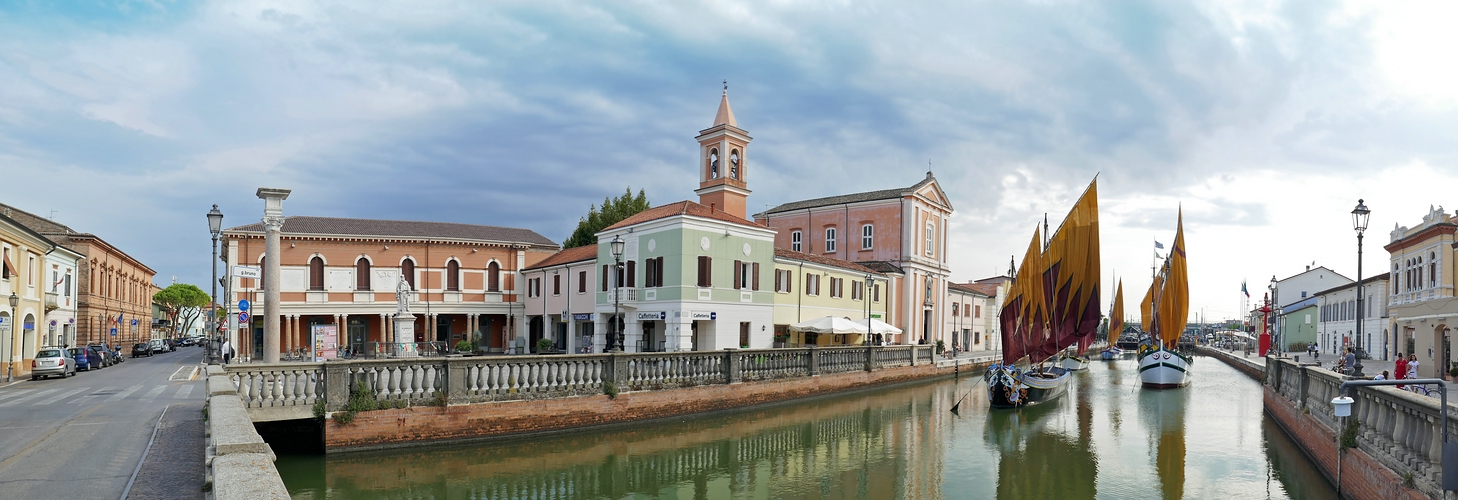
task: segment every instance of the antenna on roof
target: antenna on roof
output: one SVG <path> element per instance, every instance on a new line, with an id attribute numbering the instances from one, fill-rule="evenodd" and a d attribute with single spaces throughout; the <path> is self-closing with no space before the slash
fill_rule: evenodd
<path id="1" fill-rule="evenodd" d="M 53 221 L 54 221 L 54 216 L 57 212 L 56 210 L 52 209 L 51 211 L 50 209 L 50 214 L 49 219 Z"/>
<path id="2" fill-rule="evenodd" d="M 723 81 L 723 88 L 724 94 L 728 95 L 727 94 L 727 79 L 726 79 L 724 80 Z"/>

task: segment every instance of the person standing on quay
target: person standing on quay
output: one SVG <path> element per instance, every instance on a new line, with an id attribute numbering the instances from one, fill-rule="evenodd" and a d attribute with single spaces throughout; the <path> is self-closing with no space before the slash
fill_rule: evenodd
<path id="1" fill-rule="evenodd" d="M 1408 368 L 1407 359 L 1399 354 L 1395 363 L 1395 379 L 1400 380 L 1407 378 Z M 1397 389 L 1405 389 L 1405 385 L 1397 385 Z"/>
<path id="2" fill-rule="evenodd" d="M 230 362 L 232 355 L 231 345 L 229 340 L 225 339 L 220 347 L 220 353 L 222 354 L 223 364 L 227 364 Z"/>

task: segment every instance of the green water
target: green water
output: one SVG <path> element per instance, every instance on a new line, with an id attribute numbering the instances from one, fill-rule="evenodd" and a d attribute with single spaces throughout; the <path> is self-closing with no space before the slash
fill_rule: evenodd
<path id="1" fill-rule="evenodd" d="M 280 456 L 277 467 L 296 499 L 580 499 L 600 498 L 727 499 L 915 498 L 992 499 L 1120 499 L 1335 498 L 1335 492 L 1298 449 L 1262 411 L 1261 386 L 1215 359 L 1197 358 L 1192 385 L 1182 390 L 1152 391 L 1135 388 L 1137 373 L 1131 360 L 1094 364 L 1089 371 L 1077 373 L 1066 395 L 1056 402 L 1023 410 L 989 410 L 979 375 L 775 407 L 495 444 L 421 447 L 392 451 L 314 456 Z M 965 393 L 958 417 L 947 411 Z"/>

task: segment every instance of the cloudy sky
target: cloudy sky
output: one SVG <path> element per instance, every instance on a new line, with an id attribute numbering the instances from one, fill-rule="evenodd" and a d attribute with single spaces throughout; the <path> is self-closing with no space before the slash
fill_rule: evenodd
<path id="1" fill-rule="evenodd" d="M 1385 270 L 1387 236 L 1395 224 L 1415 225 L 1431 204 L 1458 208 L 1458 140 L 1457 4 L 1452 2 L 1110 1 L 799 2 L 405 2 L 393 7 L 356 2 L 257 1 L 189 2 L 158 0 L 57 7 L 46 1 L 0 3 L 0 200 L 102 236 L 158 270 L 157 282 L 207 283 L 209 242 L 204 214 L 217 202 L 231 227 L 259 220 L 259 186 L 292 188 L 288 214 L 448 221 L 526 227 L 560 242 L 592 203 L 630 187 L 645 190 L 655 204 L 693 198 L 695 134 L 710 124 L 725 78 L 739 124 L 751 133 L 751 212 L 792 200 L 911 185 L 932 169 L 955 203 L 953 278 L 976 279 L 1003 272 L 1047 211 L 1055 224 L 1090 179 L 1099 174 L 1104 274 L 1125 276 L 1131 296 L 1148 285 L 1153 240 L 1171 243 L 1179 206 L 1184 210 L 1192 274 L 1192 309 L 1216 318 L 1236 316 L 1245 279 L 1257 299 L 1272 275 L 1292 275 L 1313 262 L 1356 276 L 1355 238 L 1348 215 L 1360 197 L 1373 209 L 1365 272 Z"/>

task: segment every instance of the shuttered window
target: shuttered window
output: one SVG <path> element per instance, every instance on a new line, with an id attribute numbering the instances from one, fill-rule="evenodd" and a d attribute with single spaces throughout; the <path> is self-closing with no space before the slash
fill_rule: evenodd
<path id="1" fill-rule="evenodd" d="M 363 291 L 367 291 L 371 290 L 371 266 L 369 260 L 364 257 L 360 257 L 356 263 L 356 290 Z"/>
<path id="2" fill-rule="evenodd" d="M 760 288 L 760 263 L 756 262 L 752 263 L 751 276 L 751 289 L 757 292 Z"/>
<path id="3" fill-rule="evenodd" d="M 600 290 L 605 292 L 608 291 L 609 265 L 601 265 L 601 273 Z"/>
<path id="4" fill-rule="evenodd" d="M 705 256 L 698 256 L 698 275 L 697 286 L 702 287 L 712 287 L 712 261 L 711 257 Z"/>
<path id="5" fill-rule="evenodd" d="M 586 287 L 586 271 L 579 271 L 578 289 L 578 293 L 585 293 Z"/>
<path id="6" fill-rule="evenodd" d="M 735 260 L 733 267 L 734 272 L 733 274 L 734 278 L 733 285 L 734 290 L 741 289 L 743 284 L 742 275 L 742 261 Z"/>
<path id="7" fill-rule="evenodd" d="M 460 291 L 459 279 L 460 269 L 459 262 L 455 260 L 452 260 L 447 263 L 447 279 L 447 290 L 452 291 Z"/>
<path id="8" fill-rule="evenodd" d="M 553 295 L 555 296 L 560 295 L 561 282 L 561 278 L 560 274 L 553 274 Z"/>
<path id="9" fill-rule="evenodd" d="M 636 286 L 636 261 L 630 260 L 626 262 L 626 287 L 632 288 Z"/>
<path id="10" fill-rule="evenodd" d="M 408 258 L 401 262 L 401 272 L 410 288 L 412 290 L 416 290 L 415 281 L 415 262 L 411 259 Z"/>
<path id="11" fill-rule="evenodd" d="M 487 291 L 492 292 L 500 292 L 500 265 L 496 262 L 493 261 L 487 265 Z"/>
<path id="12" fill-rule="evenodd" d="M 321 257 L 315 255 L 310 261 L 310 282 L 309 286 L 310 290 L 320 291 L 324 289 L 324 263 Z"/>

